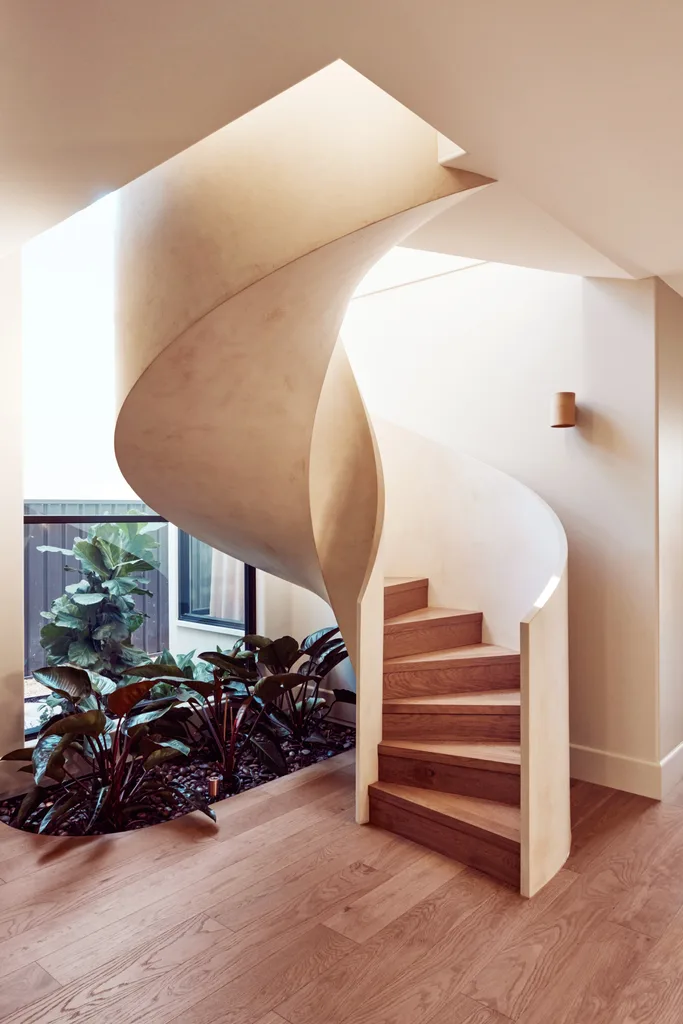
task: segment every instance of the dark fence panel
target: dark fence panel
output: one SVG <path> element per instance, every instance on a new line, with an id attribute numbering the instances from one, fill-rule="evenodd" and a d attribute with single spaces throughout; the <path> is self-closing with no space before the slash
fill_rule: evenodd
<path id="1" fill-rule="evenodd" d="M 75 558 L 53 553 L 44 553 L 37 550 L 37 546 L 48 545 L 70 549 L 75 539 L 86 534 L 89 527 L 85 524 L 61 523 L 31 523 L 24 526 L 25 546 L 24 552 L 25 620 L 25 675 L 29 676 L 34 670 L 45 665 L 45 656 L 40 643 L 40 630 L 45 621 L 40 612 L 49 610 L 53 601 L 64 592 L 64 587 L 78 578 L 75 574 L 66 571 L 66 565 L 76 568 L 80 565 Z M 169 645 L 168 529 L 164 524 L 155 535 L 160 544 L 157 555 L 161 569 L 143 574 L 148 581 L 151 593 L 147 597 L 136 596 L 136 606 L 148 616 L 133 637 L 134 643 L 151 654 L 156 653 Z M 32 502 L 25 504 L 25 514 L 57 516 L 82 515 L 119 515 L 124 520 L 127 513 L 154 514 L 147 506 L 139 502 Z"/>

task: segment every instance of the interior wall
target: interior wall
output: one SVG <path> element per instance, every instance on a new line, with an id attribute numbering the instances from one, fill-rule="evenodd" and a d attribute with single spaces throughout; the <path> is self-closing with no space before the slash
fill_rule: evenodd
<path id="1" fill-rule="evenodd" d="M 24 728 L 23 721 L 23 600 L 23 509 L 21 435 L 18 425 L 21 419 L 21 261 L 18 254 L 0 259 L 0 334 L 2 341 L 3 396 L 0 408 L 2 499 L 0 503 L 0 564 L 3 582 L 0 615 L 0 754 L 23 745 Z M 3 775 L 16 771 L 16 764 L 6 763 L 0 770 L 0 793 L 6 789 Z"/>
<path id="2" fill-rule="evenodd" d="M 351 304 L 342 333 L 369 412 L 498 467 L 535 490 L 559 514 L 569 539 L 571 716 L 573 771 L 577 776 L 655 795 L 658 785 L 657 638 L 654 281 L 593 280 L 488 263 L 470 269 L 358 299 Z M 580 417 L 575 429 L 554 430 L 549 426 L 552 395 L 559 390 L 576 391 Z M 424 501 L 439 501 L 439 494 L 424 495 Z"/>
<path id="3" fill-rule="evenodd" d="M 666 768 L 666 775 L 675 778 L 683 769 L 683 727 L 683 299 L 662 282 L 657 280 L 656 294 L 658 408 L 659 502 L 659 592 L 660 754 Z"/>

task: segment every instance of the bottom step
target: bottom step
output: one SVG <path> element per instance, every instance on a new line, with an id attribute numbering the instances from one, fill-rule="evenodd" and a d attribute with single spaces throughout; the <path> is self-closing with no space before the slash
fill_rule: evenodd
<path id="1" fill-rule="evenodd" d="M 415 787 L 379 782 L 370 786 L 370 822 L 466 864 L 519 889 L 521 865 L 520 846 L 520 810 L 508 805 L 478 798 L 435 792 Z"/>

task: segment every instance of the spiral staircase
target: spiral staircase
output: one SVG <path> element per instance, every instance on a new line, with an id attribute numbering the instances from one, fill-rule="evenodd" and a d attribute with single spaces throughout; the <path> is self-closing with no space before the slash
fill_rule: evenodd
<path id="1" fill-rule="evenodd" d="M 345 309 L 360 279 L 380 256 L 431 218 L 488 185 L 489 179 L 438 164 L 434 129 L 346 65 L 338 61 L 132 183 L 121 192 L 118 244 L 118 374 L 120 406 L 116 432 L 116 456 L 127 480 L 142 499 L 175 524 L 218 549 L 316 593 L 332 605 L 356 670 L 358 690 L 357 815 L 458 856 L 533 894 L 561 866 L 568 848 L 568 753 L 538 782 L 532 723 L 545 701 L 562 700 L 563 668 L 554 662 L 552 635 L 567 625 L 563 568 L 546 602 L 522 626 L 522 703 L 511 700 L 495 714 L 471 706 L 456 685 L 440 690 L 441 680 L 475 678 L 477 672 L 455 650 L 482 646 L 482 613 L 427 612 L 425 594 L 404 585 L 388 593 L 400 619 L 382 624 L 383 579 L 388 562 L 383 535 L 385 499 L 382 456 L 339 335 Z M 515 855 L 499 845 L 488 858 L 466 854 L 467 816 L 450 814 L 450 837 L 434 839 L 434 794 L 449 802 L 486 799 L 475 780 L 494 758 L 446 753 L 449 770 L 434 767 L 427 786 L 423 756 L 442 764 L 428 743 L 448 745 L 457 722 L 473 744 L 497 739 L 516 744 L 521 723 L 520 784 L 516 790 L 510 760 L 499 762 L 508 784 L 501 802 L 512 815 L 509 796 L 520 791 Z M 406 669 L 405 661 L 422 653 L 423 636 L 437 636 L 430 655 L 439 701 L 421 691 L 425 663 Z M 515 658 L 490 651 L 478 664 L 514 675 Z M 383 634 L 386 642 L 388 699 L 382 716 Z M 559 824 L 555 838 L 542 834 L 550 805 Z M 456 769 L 470 769 L 470 782 L 456 788 Z M 485 717 L 490 727 L 504 721 L 504 736 L 479 727 Z M 387 513 L 395 518 L 402 509 L 388 494 Z M 410 829 L 396 824 L 399 811 L 410 814 Z M 537 665 L 551 681 L 541 695 Z M 422 612 L 419 628 L 408 617 Z"/>

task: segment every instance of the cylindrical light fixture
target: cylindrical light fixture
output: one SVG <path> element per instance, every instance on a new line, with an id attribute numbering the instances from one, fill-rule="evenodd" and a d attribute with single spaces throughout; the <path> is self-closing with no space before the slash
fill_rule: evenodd
<path id="1" fill-rule="evenodd" d="M 576 415 L 575 392 L 559 392 L 554 395 L 551 416 L 551 427 L 558 428 L 574 427 L 576 424 Z"/>

